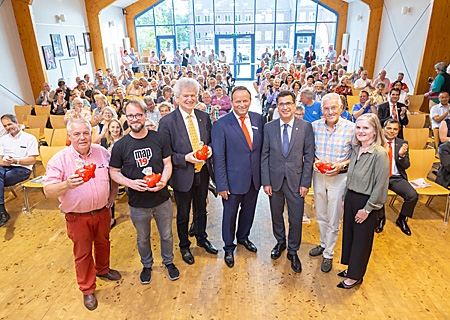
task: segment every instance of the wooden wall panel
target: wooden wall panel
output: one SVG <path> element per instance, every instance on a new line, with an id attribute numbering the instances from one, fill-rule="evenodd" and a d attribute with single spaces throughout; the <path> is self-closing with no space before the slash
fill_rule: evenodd
<path id="1" fill-rule="evenodd" d="M 338 21 L 336 39 L 336 44 L 335 49 L 337 53 L 337 56 L 339 56 L 342 50 L 342 35 L 346 32 L 348 15 L 348 3 L 341 0 L 320 0 L 321 3 L 329 7 L 334 10 L 338 13 Z M 327 50 L 327 48 L 324 49 Z"/>
<path id="2" fill-rule="evenodd" d="M 369 74 L 369 78 L 373 78 L 375 74 L 375 64 L 377 51 L 380 32 L 380 26 L 383 10 L 383 0 L 363 0 L 361 1 L 369 5 L 370 11 L 367 36 L 366 39 L 366 46 L 364 50 L 364 55 L 363 59 L 362 64 Z"/>
<path id="3" fill-rule="evenodd" d="M 125 8 L 126 12 L 126 25 L 128 36 L 130 39 L 130 43 L 131 47 L 134 47 L 137 51 L 137 45 L 135 29 L 135 25 L 134 21 L 135 17 L 147 9 L 156 4 L 160 0 L 152 0 L 148 1 L 144 0 L 140 0 Z"/>

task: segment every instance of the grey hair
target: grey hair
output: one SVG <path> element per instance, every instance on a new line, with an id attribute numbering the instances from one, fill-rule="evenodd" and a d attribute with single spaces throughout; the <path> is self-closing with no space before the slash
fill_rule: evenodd
<path id="1" fill-rule="evenodd" d="M 446 70 L 447 66 L 445 62 L 439 62 L 433 67 L 437 70 L 442 72 L 446 72 Z"/>
<path id="2" fill-rule="evenodd" d="M 301 90 L 300 94 L 305 96 L 307 98 L 313 100 L 315 96 L 313 91 L 312 91 L 308 88 L 304 88 L 306 89 Z"/>
<path id="3" fill-rule="evenodd" d="M 91 133 L 92 127 L 90 123 L 87 119 L 83 118 L 71 118 L 67 124 L 66 128 L 68 133 L 70 134 L 71 132 L 71 128 L 72 124 L 79 123 L 85 123 Z"/>
<path id="4" fill-rule="evenodd" d="M 173 90 L 175 97 L 179 97 L 181 94 L 182 87 L 184 89 L 191 90 L 195 89 L 197 95 L 199 91 L 199 85 L 197 81 L 191 78 L 182 78 L 177 81 L 173 88 Z"/>
<path id="5" fill-rule="evenodd" d="M 329 93 L 325 95 L 324 95 L 321 100 L 321 104 L 323 107 L 324 102 L 330 100 L 336 102 L 339 107 L 342 107 L 342 101 L 339 94 L 335 93 Z"/>
<path id="6" fill-rule="evenodd" d="M 81 98 L 77 97 L 72 100 L 72 104 L 74 104 L 76 101 L 81 103 L 82 104 L 83 104 L 83 100 Z"/>
<path id="7" fill-rule="evenodd" d="M 5 115 L 1 116 L 1 120 L 4 120 L 2 119 L 7 118 L 11 120 L 12 122 L 17 123 L 18 123 L 17 117 L 13 114 L 3 114 Z"/>

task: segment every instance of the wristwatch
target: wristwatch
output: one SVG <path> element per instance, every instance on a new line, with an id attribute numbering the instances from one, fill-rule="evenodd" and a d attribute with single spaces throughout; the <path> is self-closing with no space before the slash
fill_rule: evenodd
<path id="1" fill-rule="evenodd" d="M 345 163 L 343 163 L 342 171 L 343 170 L 347 170 L 348 169 L 348 165 Z"/>
<path id="2" fill-rule="evenodd" d="M 368 211 L 366 208 L 365 211 L 367 214 L 370 214 L 371 211 Z"/>

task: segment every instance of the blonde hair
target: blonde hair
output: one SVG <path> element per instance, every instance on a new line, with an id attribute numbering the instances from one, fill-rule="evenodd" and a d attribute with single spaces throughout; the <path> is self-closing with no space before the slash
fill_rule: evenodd
<path id="1" fill-rule="evenodd" d="M 111 123 L 116 123 L 119 125 L 120 131 L 120 135 L 119 139 L 121 139 L 123 137 L 124 133 L 123 127 L 121 123 L 118 119 L 114 118 L 115 119 L 111 119 L 111 120 L 108 124 L 105 135 L 106 141 L 108 146 L 114 143 L 114 139 L 111 134 L 110 131 L 110 126 L 113 124 Z"/>
<path id="2" fill-rule="evenodd" d="M 374 141 L 371 143 L 377 146 L 383 146 L 384 144 L 384 138 L 381 124 L 380 123 L 378 116 L 372 113 L 368 113 L 362 115 L 356 119 L 356 123 L 358 123 L 358 121 L 364 120 L 368 122 L 374 129 L 375 130 L 375 134 Z M 356 134 L 354 134 L 353 140 L 353 144 L 356 145 L 361 145 L 361 143 L 357 138 Z"/>

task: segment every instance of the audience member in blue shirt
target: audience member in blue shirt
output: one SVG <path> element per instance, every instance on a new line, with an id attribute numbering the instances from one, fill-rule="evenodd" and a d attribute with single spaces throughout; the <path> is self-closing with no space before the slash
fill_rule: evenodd
<path id="1" fill-rule="evenodd" d="M 319 102 L 314 101 L 315 97 L 315 93 L 309 89 L 305 88 L 300 93 L 300 100 L 301 104 L 305 107 L 305 113 L 303 119 L 304 120 L 311 123 L 314 121 L 319 120 L 323 115 L 321 111 L 321 103 Z"/>

